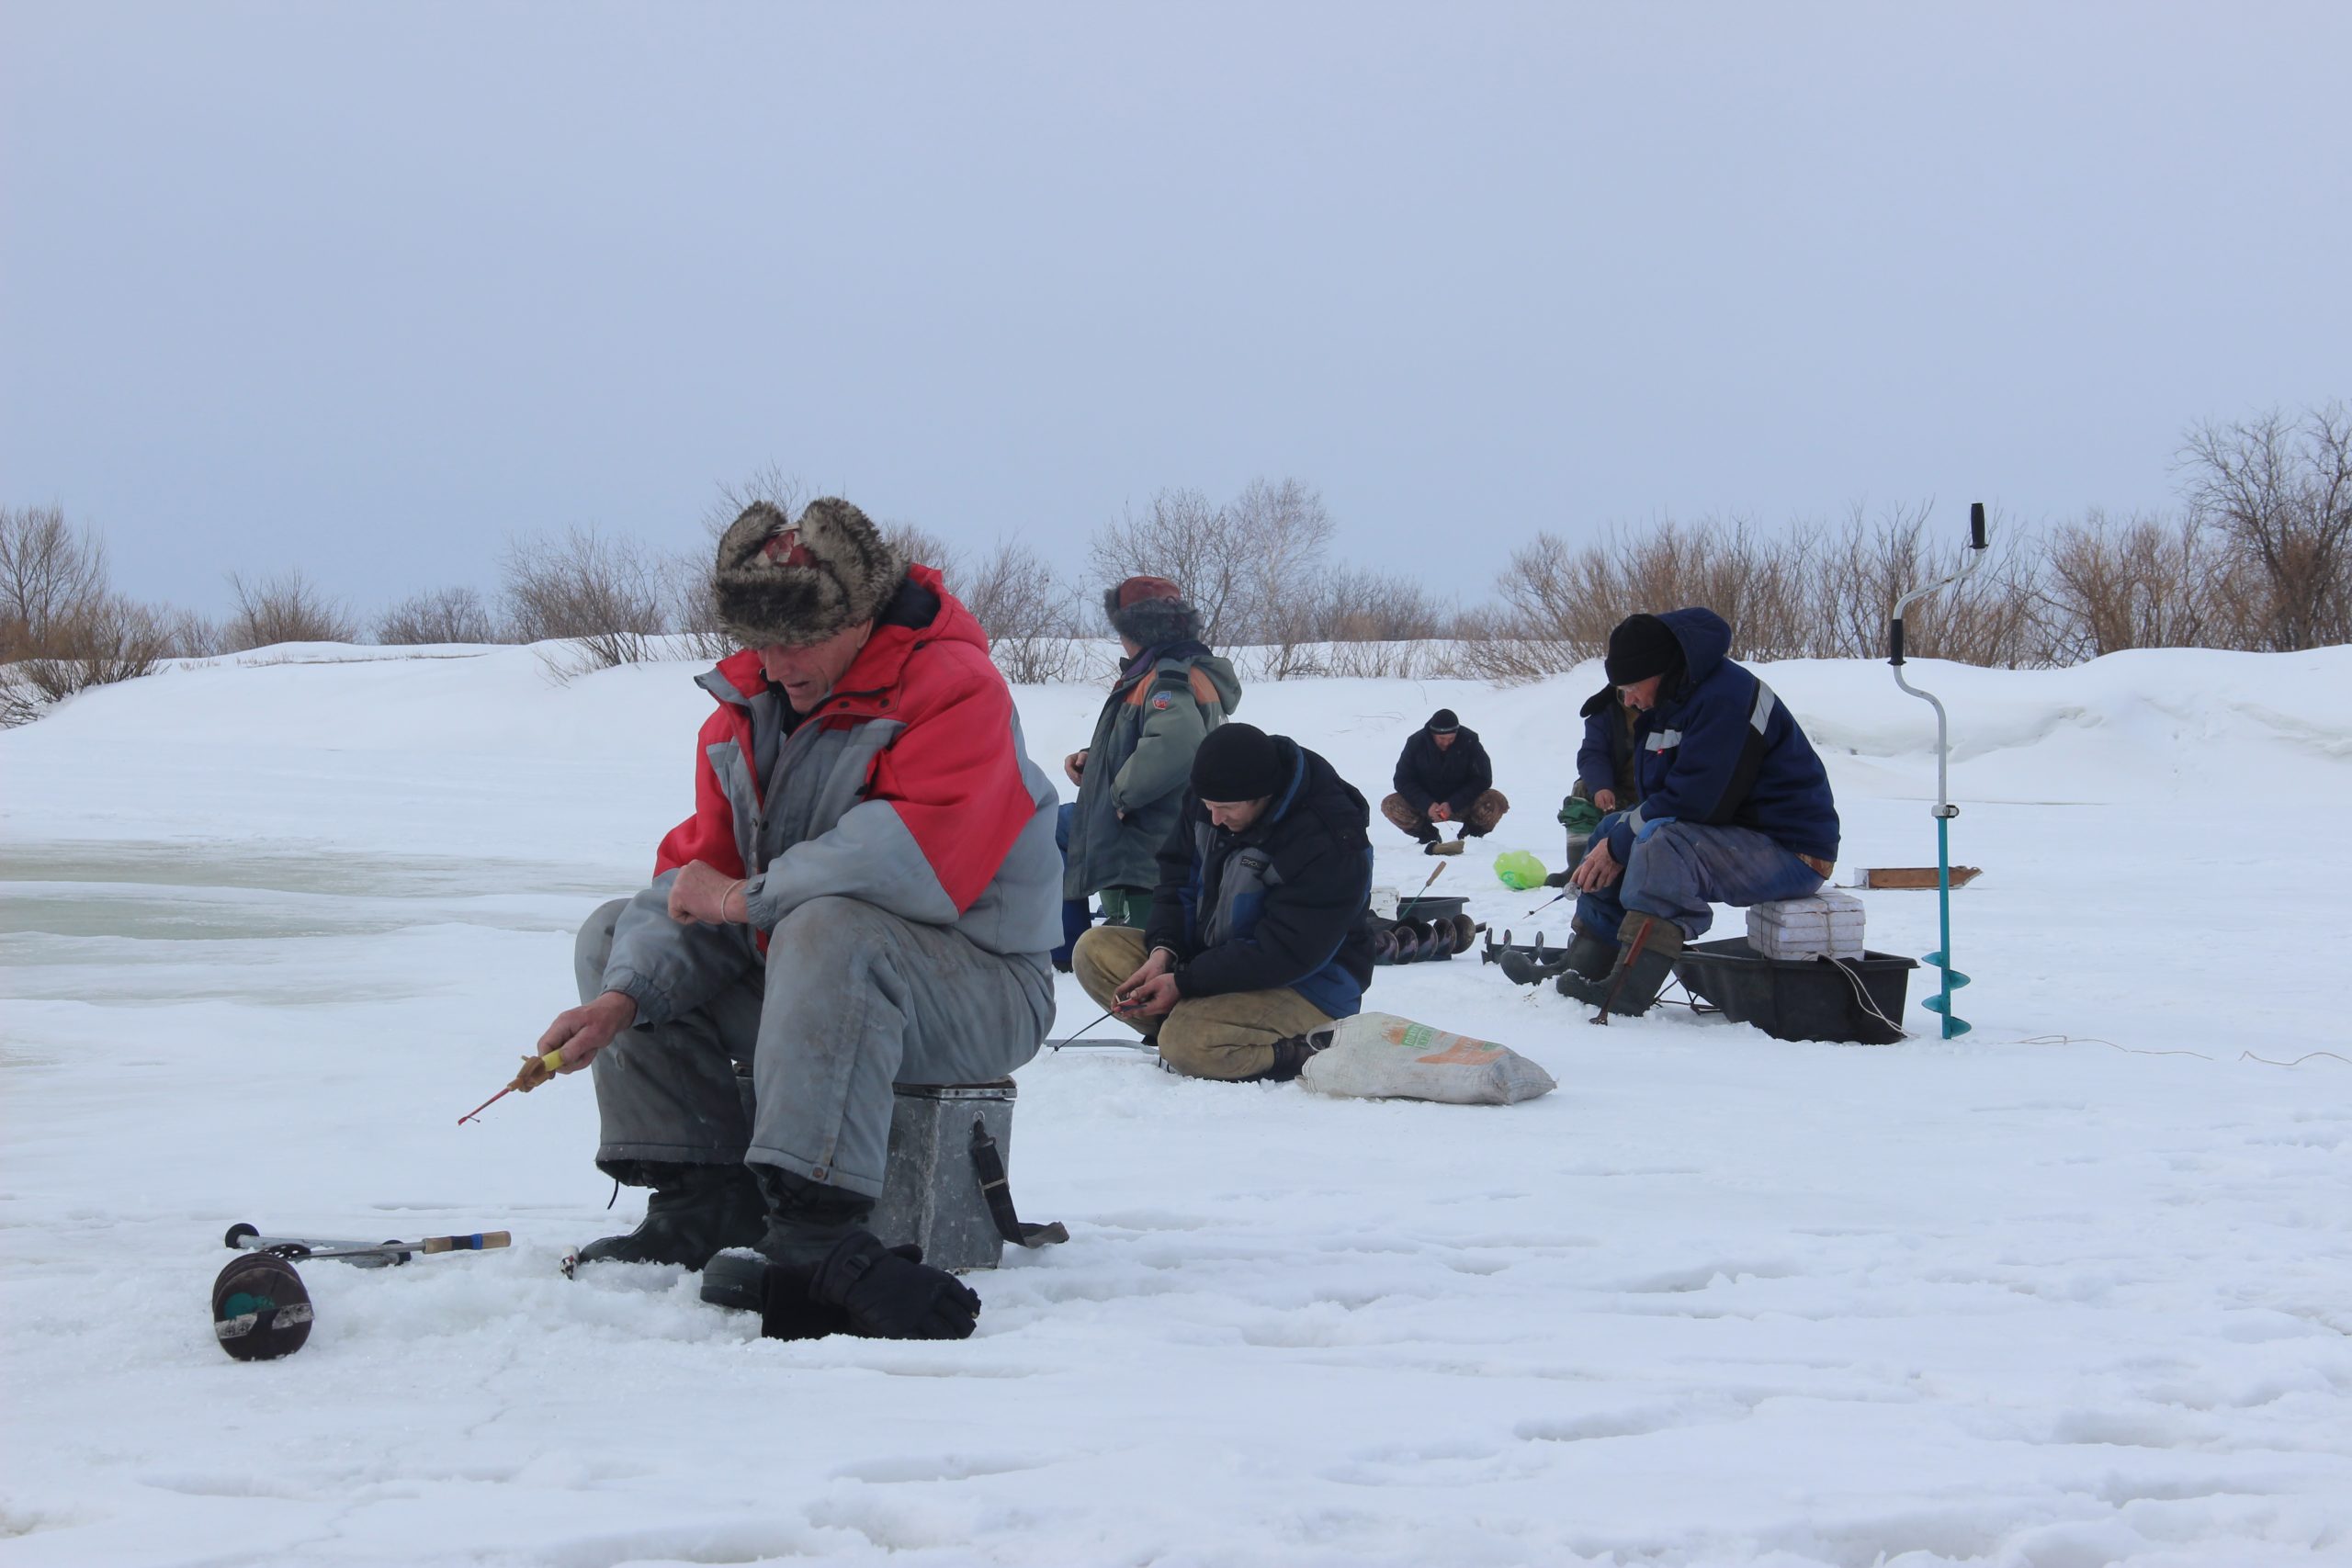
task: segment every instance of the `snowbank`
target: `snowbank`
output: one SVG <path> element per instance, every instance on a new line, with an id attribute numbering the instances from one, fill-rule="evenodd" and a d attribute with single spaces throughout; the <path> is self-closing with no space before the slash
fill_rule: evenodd
<path id="1" fill-rule="evenodd" d="M 1024 1071 L 1012 1168 L 1024 1213 L 1069 1223 L 1073 1242 L 978 1280 L 988 1311 L 967 1345 L 764 1344 L 670 1269 L 568 1283 L 552 1268 L 562 1247 L 635 1217 L 593 1173 L 594 1097 L 572 1079 L 457 1128 L 566 998 L 571 926 L 639 877 L 687 798 L 691 732 L 706 707 L 684 663 L 555 681 L 527 649 L 213 662 L 89 694 L 0 740 L 6 1036 L 0 1036 L 0 1564 L 831 1562 L 996 1563 L 2262 1563 L 2352 1561 L 2352 1070 L 2351 1053 L 2342 1018 L 2352 654 L 2142 653 L 2046 673 L 1913 666 L 1953 712 L 1956 858 L 1988 869 L 1954 900 L 1965 1040 L 1915 1042 L 1881 1050 L 1791 1044 L 1683 1014 L 1595 1030 L 1566 1003 L 1463 962 L 1382 973 L 1374 1004 L 1512 1043 L 1560 1079 L 1558 1093 L 1509 1110 L 1323 1101 L 1290 1087 L 1182 1083 L 1125 1054 L 1045 1055 Z M 1589 670 L 1534 688 L 1344 680 L 1251 687 L 1240 715 L 1315 745 L 1376 799 L 1406 731 L 1445 705 L 1487 737 L 1514 813 L 1442 880 L 1498 926 L 1565 928 L 1492 879 L 1493 852 L 1523 847 L 1552 862 Z M 1794 662 L 1764 671 L 1828 756 L 1853 864 L 1931 860 L 1932 716 L 1875 665 Z M 319 1327 L 288 1362 L 233 1364 L 210 1346 L 204 1299 L 236 1221 L 355 1235 L 510 1226 L 515 1249 L 375 1273 L 309 1265 Z M 1060 686 L 1020 694 L 1031 750 L 1047 763 L 1085 740 L 1099 691 Z M 1917 953 L 1934 944 L 1932 897 L 1869 894 L 1873 947 Z M 1384 836 L 1381 879 L 1417 885 L 1432 863 Z"/>

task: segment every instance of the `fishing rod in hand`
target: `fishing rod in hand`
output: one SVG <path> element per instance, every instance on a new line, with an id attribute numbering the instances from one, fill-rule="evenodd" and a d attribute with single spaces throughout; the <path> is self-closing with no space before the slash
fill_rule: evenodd
<path id="1" fill-rule="evenodd" d="M 471 1111 L 458 1119 L 460 1126 L 470 1121 L 478 1121 L 484 1111 L 509 1093 L 519 1091 L 526 1093 L 560 1072 L 565 1064 L 560 1048 L 541 1055 L 527 1057 L 514 1079 Z"/>

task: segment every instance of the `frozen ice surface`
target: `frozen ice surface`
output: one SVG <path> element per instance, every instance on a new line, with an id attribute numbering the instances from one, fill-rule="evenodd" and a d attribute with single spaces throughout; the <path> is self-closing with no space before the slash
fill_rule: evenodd
<path id="1" fill-rule="evenodd" d="M 666 1269 L 562 1280 L 561 1250 L 636 1217 L 593 1169 L 594 1096 L 570 1078 L 458 1128 L 568 997 L 571 930 L 594 904 L 635 884 L 687 801 L 691 734 L 707 704 L 677 663 L 552 682 L 526 649 L 421 660 L 288 649 L 286 664 L 213 663 L 89 694 L 0 743 L 0 1565 L 469 1563 L 1339 1564 L 2233 1565 L 2352 1562 L 2352 1046 L 2344 1020 L 2352 773 L 2352 655 L 2130 654 L 2064 672 L 1914 667 L 1953 712 L 1954 856 L 1987 872 L 1953 899 L 1966 1039 L 1938 1042 L 1915 976 L 1905 1045 L 1797 1045 L 1682 1012 L 1592 1029 L 1570 1004 L 1464 961 L 1380 972 L 1372 1004 L 1514 1045 L 1559 1078 L 1557 1093 L 1511 1109 L 1329 1101 L 1287 1088 L 1180 1082 L 1124 1052 L 1042 1056 L 1023 1072 L 1012 1169 L 1024 1214 L 1069 1223 L 1073 1241 L 976 1279 L 988 1308 L 967 1344 L 765 1343 Z M 1241 716 L 1313 744 L 1376 799 L 1407 729 L 1448 705 L 1485 735 L 1515 811 L 1441 880 L 1497 926 L 1566 931 L 1491 877 L 1493 853 L 1523 847 L 1554 864 L 1589 671 L 1535 687 L 1334 681 L 1250 687 Z M 1809 662 L 1768 671 L 1829 759 L 1853 864 L 1931 861 L 1932 716 L 1873 665 Z M 212 1348 L 205 1300 L 229 1223 L 381 1236 L 506 1226 L 514 1249 L 374 1271 L 307 1265 L 318 1327 L 288 1361 L 235 1364 Z M 1082 739 L 1100 694 L 1067 686 L 1021 694 L 1032 750 L 1053 759 Z M 1872 948 L 1918 954 L 1935 944 L 1932 894 L 1866 893 Z M 1417 886 L 1430 865 L 1375 818 L 1383 883 Z M 1065 982 L 1064 1027 L 1092 1014 Z"/>

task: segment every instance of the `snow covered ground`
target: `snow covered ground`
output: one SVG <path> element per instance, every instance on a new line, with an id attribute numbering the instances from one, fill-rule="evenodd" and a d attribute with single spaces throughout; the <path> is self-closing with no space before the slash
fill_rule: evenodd
<path id="1" fill-rule="evenodd" d="M 2036 674 L 1915 666 L 1954 713 L 1955 859 L 1987 868 L 1954 902 L 1966 1039 L 1940 1043 L 1913 987 L 1913 1042 L 1883 1050 L 1793 1043 L 1680 1012 L 1607 1028 L 1472 963 L 1382 972 L 1372 1004 L 1507 1042 L 1547 1066 L 1559 1091 L 1507 1110 L 1321 1100 L 1296 1088 L 1180 1082 L 1125 1052 L 1042 1056 L 1023 1072 L 1012 1169 L 1025 1216 L 1068 1222 L 1073 1241 L 976 1279 L 987 1311 L 967 1344 L 765 1343 L 671 1269 L 566 1282 L 563 1247 L 635 1220 L 592 1168 L 593 1095 L 573 1078 L 458 1127 L 568 996 L 571 929 L 598 901 L 633 886 L 688 799 L 689 738 L 706 703 L 677 663 L 552 682 L 527 649 L 418 659 L 296 648 L 95 692 L 0 741 L 0 1563 L 991 1564 L 2206 1564 L 2352 1562 L 2352 1055 L 2344 1021 L 2352 858 L 2352 649 L 2291 657 L 2152 652 Z M 1316 746 L 1376 799 L 1405 732 L 1444 704 L 1486 735 L 1516 811 L 1440 883 L 1501 926 L 1565 928 L 1493 880 L 1493 852 L 1527 847 L 1553 864 L 1587 673 L 1534 688 L 1339 681 L 1253 687 L 1241 716 Z M 1933 859 L 1931 716 L 1872 664 L 1793 663 L 1769 673 L 1829 758 L 1853 865 Z M 308 1265 L 319 1325 L 292 1359 L 234 1364 L 212 1347 L 206 1294 L 236 1220 L 282 1231 L 382 1235 L 510 1226 L 514 1250 L 375 1272 Z M 1072 686 L 1021 694 L 1033 750 L 1045 761 L 1082 743 L 1098 694 Z M 1935 944 L 1932 895 L 1866 894 L 1874 949 L 1918 954 Z M 1416 884 L 1430 864 L 1379 823 L 1382 881 Z M 1064 1028 L 1092 1013 L 1065 982 Z"/>

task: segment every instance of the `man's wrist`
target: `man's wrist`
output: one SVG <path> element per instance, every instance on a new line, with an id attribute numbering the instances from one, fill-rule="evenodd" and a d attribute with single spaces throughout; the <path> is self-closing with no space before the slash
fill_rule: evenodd
<path id="1" fill-rule="evenodd" d="M 611 1015 L 616 1020 L 617 1027 L 626 1028 L 633 1024 L 639 1013 L 639 1005 L 635 998 L 624 991 L 607 990 L 599 995 L 593 1005 Z"/>

